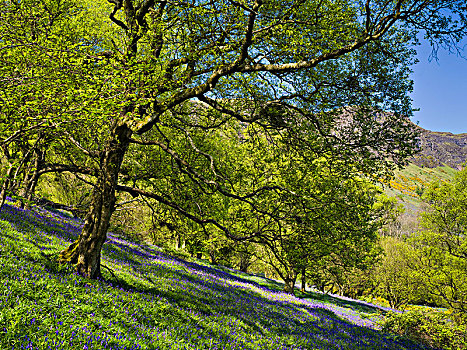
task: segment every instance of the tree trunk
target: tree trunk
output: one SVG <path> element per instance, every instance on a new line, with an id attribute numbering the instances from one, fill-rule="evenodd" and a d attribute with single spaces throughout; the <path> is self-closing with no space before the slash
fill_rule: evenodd
<path id="1" fill-rule="evenodd" d="M 10 185 L 10 182 L 14 167 L 13 165 L 10 165 L 5 176 L 0 192 L 0 209 L 2 208 L 5 202 L 9 185 Z"/>
<path id="2" fill-rule="evenodd" d="M 40 175 L 38 173 L 35 173 L 29 185 L 27 194 L 26 198 L 30 203 L 33 199 L 35 194 L 35 192 Z"/>
<path id="3" fill-rule="evenodd" d="M 179 250 L 183 247 L 182 246 L 181 240 L 182 240 L 180 232 L 177 229 L 176 234 L 176 249 Z"/>
<path id="4" fill-rule="evenodd" d="M 303 266 L 301 273 L 301 290 L 303 293 L 306 292 L 306 270 Z"/>
<path id="5" fill-rule="evenodd" d="M 292 276 L 286 276 L 284 279 L 284 290 L 285 292 L 290 294 L 295 295 L 295 284 L 297 277 L 294 273 Z"/>
<path id="6" fill-rule="evenodd" d="M 95 279 L 101 277 L 100 266 L 100 262 L 101 250 L 106 238 L 111 216 L 114 210 L 115 200 L 115 191 L 122 161 L 127 150 L 132 132 L 126 125 L 121 125 L 113 128 L 111 135 L 101 155 L 100 164 L 100 173 L 95 187 L 93 191 L 90 206 L 86 215 L 84 225 L 79 238 L 60 254 L 60 262 L 76 263 L 77 273 L 87 278 Z"/>
<path id="7" fill-rule="evenodd" d="M 25 163 L 23 180 L 20 182 L 18 196 L 19 196 L 20 204 L 21 209 L 25 209 L 26 205 L 25 204 L 25 198 L 27 194 L 27 190 L 30 179 L 32 176 L 33 163 L 32 165 L 28 160 L 29 163 Z M 30 160 L 31 157 L 26 158 Z"/>
<path id="8" fill-rule="evenodd" d="M 34 168 L 33 172 L 25 175 L 21 191 L 19 195 L 21 198 L 21 207 L 23 208 L 30 209 L 31 206 L 30 203 L 34 196 L 35 190 L 40 176 L 39 173 L 42 163 L 43 152 L 37 152 L 36 157 Z"/>
<path id="9" fill-rule="evenodd" d="M 45 159 L 45 152 L 39 149 L 38 148 L 35 152 L 36 157 L 34 171 L 28 182 L 26 190 L 25 197 L 29 203 L 33 200 L 35 192 L 40 175 L 40 171 L 43 167 Z"/>
<path id="10" fill-rule="evenodd" d="M 2 187 L 0 193 L 0 209 L 2 208 L 6 200 L 7 190 L 7 188 L 9 183 L 9 179 L 7 178 L 5 178 L 3 182 Z"/>
<path id="11" fill-rule="evenodd" d="M 209 255 L 211 262 L 212 265 L 218 265 L 218 261 L 217 256 L 214 251 L 213 249 L 209 249 Z"/>
<path id="12" fill-rule="evenodd" d="M 249 253 L 240 253 L 240 257 L 239 268 L 242 272 L 246 273 L 248 272 L 248 268 L 250 265 L 250 256 L 247 254 Z"/>

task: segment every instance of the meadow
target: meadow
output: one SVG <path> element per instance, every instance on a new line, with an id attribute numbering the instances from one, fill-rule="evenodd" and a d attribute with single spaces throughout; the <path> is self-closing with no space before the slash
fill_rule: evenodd
<path id="1" fill-rule="evenodd" d="M 81 222 L 62 213 L 48 211 L 35 207 L 31 210 L 21 210 L 10 201 L 0 211 L 0 349 L 9 349 L 252 349 L 428 349 L 406 339 L 382 333 L 377 326 L 378 314 L 384 313 L 387 309 L 359 301 L 338 298 L 311 292 L 296 297 L 283 293 L 276 282 L 225 268 L 211 266 L 201 261 L 187 261 L 168 255 L 156 246 L 135 242 L 110 232 L 102 254 L 103 280 L 87 280 L 74 273 L 72 267 L 59 265 L 56 261 L 57 253 L 79 236 Z"/>

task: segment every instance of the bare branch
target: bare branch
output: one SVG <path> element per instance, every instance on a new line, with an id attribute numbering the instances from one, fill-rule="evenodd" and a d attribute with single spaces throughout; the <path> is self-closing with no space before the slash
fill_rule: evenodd
<path id="1" fill-rule="evenodd" d="M 220 112 L 231 116 L 242 122 L 252 123 L 252 122 L 256 121 L 261 118 L 258 116 L 251 118 L 245 115 L 236 112 L 224 106 L 214 99 L 211 99 L 203 94 L 198 96 L 198 99 L 203 102 Z"/>
<path id="2" fill-rule="evenodd" d="M 44 175 L 42 174 L 53 172 L 57 173 L 64 172 L 69 172 L 75 174 L 79 174 L 95 176 L 99 175 L 97 170 L 92 168 L 73 165 L 54 163 L 47 163 L 43 165 L 43 166 L 38 172 L 39 175 Z"/>
<path id="3" fill-rule="evenodd" d="M 85 148 L 75 139 L 73 137 L 68 131 L 64 130 L 62 130 L 62 131 L 71 142 L 73 144 L 80 150 L 85 154 L 91 157 L 98 157 L 98 152 L 88 150 Z"/>

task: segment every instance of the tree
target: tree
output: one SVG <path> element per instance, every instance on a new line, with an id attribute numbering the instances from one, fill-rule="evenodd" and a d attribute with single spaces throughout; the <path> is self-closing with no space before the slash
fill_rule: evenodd
<path id="1" fill-rule="evenodd" d="M 415 29 L 423 29 L 434 42 L 447 44 L 465 35 L 464 3 L 460 0 L 333 1 L 216 1 L 173 2 L 146 0 L 109 0 L 108 17 L 113 23 L 104 21 L 102 3 L 93 6 L 85 2 L 47 0 L 38 5 L 33 1 L 9 1 L 2 6 L 1 73 L 4 98 L 13 107 L 26 106 L 35 116 L 55 127 L 70 150 L 70 162 L 79 151 L 94 168 L 94 189 L 80 238 L 61 254 L 61 260 L 75 262 L 79 274 L 93 279 L 100 275 L 100 253 L 116 201 L 115 191 L 120 190 L 154 199 L 202 225 L 212 225 L 231 238 L 240 239 L 261 235 L 263 227 L 243 237 L 206 215 L 201 215 L 157 189 L 140 188 L 137 183 L 119 183 L 123 163 L 130 147 L 150 146 L 165 154 L 176 173 L 196 183 L 201 192 L 214 193 L 240 202 L 264 216 L 273 215 L 265 208 L 258 207 L 261 197 L 271 189 L 280 190 L 273 182 L 247 188 L 231 188 L 227 174 L 217 170 L 224 161 L 206 152 L 192 135 L 202 130 L 214 130 L 234 119 L 261 129 L 265 135 L 272 129 L 292 148 L 306 155 L 333 152 L 361 173 L 375 172 L 390 161 L 400 163 L 414 152 L 416 145 L 415 135 L 406 117 L 411 112 L 408 94 L 412 86 L 408 78 L 409 66 L 413 61 L 412 43 Z M 198 155 L 194 160 L 186 157 L 192 150 Z"/>
<path id="2" fill-rule="evenodd" d="M 376 249 L 377 233 L 380 228 L 380 211 L 373 210 L 377 189 L 366 181 L 356 176 L 351 169 L 339 159 L 314 156 L 314 162 L 309 162 L 294 152 L 289 152 L 270 166 L 277 167 L 276 176 L 280 183 L 288 186 L 289 192 L 269 194 L 271 202 L 276 203 L 280 218 L 267 232 L 256 240 L 267 248 L 265 262 L 271 265 L 284 282 L 286 291 L 293 294 L 297 275 L 302 274 L 302 286 L 308 271 L 312 271 L 313 283 L 339 279 L 344 270 L 365 267 Z M 345 285 L 338 284 L 342 292 Z"/>
<path id="3" fill-rule="evenodd" d="M 2 152 L 2 157 L 4 174 L 3 174 L 0 198 L 0 209 L 3 205 L 7 194 L 14 196 L 19 196 L 24 205 L 24 199 L 30 200 L 37 184 L 39 172 L 43 166 L 45 154 L 44 145 L 47 141 L 47 136 L 40 131 L 40 124 L 37 124 L 31 127 L 27 127 L 27 123 L 21 121 L 19 125 L 8 120 L 0 120 L 0 145 Z M 35 129 L 39 129 L 37 133 Z"/>
<path id="4" fill-rule="evenodd" d="M 382 258 L 367 271 L 367 284 L 372 295 L 382 297 L 387 300 L 392 308 L 398 308 L 406 305 L 409 303 L 420 302 L 423 298 L 420 282 L 412 272 L 411 268 L 414 263 L 414 248 L 406 241 L 406 237 L 402 234 L 401 225 L 406 217 L 404 207 L 394 198 L 390 198 L 385 195 L 379 197 L 374 209 L 379 212 L 384 225 L 380 232 L 379 242 L 383 252 Z"/>
<path id="5" fill-rule="evenodd" d="M 445 303 L 452 309 L 464 314 L 467 310 L 467 279 L 466 275 L 467 263 L 467 239 L 466 235 L 467 221 L 466 207 L 467 203 L 467 169 L 458 172 L 452 183 L 444 183 L 434 182 L 425 190 L 424 199 L 429 203 L 429 209 L 421 215 L 421 229 L 413 238 L 412 243 L 417 250 L 417 263 L 414 267 L 413 273 L 420 278 L 428 293 L 439 302 Z"/>
<path id="6" fill-rule="evenodd" d="M 406 242 L 393 237 L 383 237 L 381 244 L 384 250 L 384 256 L 381 262 L 375 266 L 372 272 L 372 279 L 375 286 L 374 294 L 387 300 L 392 308 L 397 308 L 405 306 L 409 303 L 417 302 L 424 297 L 421 283 L 412 270 L 414 263 L 414 248 Z"/>
<path id="7" fill-rule="evenodd" d="M 72 126 L 69 122 L 72 117 L 63 112 L 72 106 L 72 93 L 67 93 L 66 88 L 78 90 L 79 80 L 72 77 L 73 73 L 84 72 L 77 69 L 72 70 L 77 58 L 83 55 L 76 47 L 82 41 L 84 47 L 90 44 L 93 31 L 79 26 L 76 24 L 82 22 L 80 4 L 69 1 L 48 1 L 37 4 L 31 1 L 5 1 L 0 15 L 0 25 L 2 34 L 0 58 L 2 62 L 0 70 L 1 81 L 0 98 L 1 103 L 0 120 L 0 143 L 2 150 L 2 160 L 8 163 L 2 194 L 8 189 L 10 193 L 17 195 L 21 201 L 31 200 L 40 176 L 49 172 L 77 171 L 91 173 L 90 169 L 79 168 L 68 158 L 69 164 L 59 164 L 47 162 L 46 157 L 51 152 L 53 158 L 60 154 L 65 158 L 67 153 L 64 148 L 60 149 L 60 142 L 66 129 L 56 127 L 63 125 Z M 87 25 L 92 24 L 93 20 L 86 20 L 83 24 Z M 64 60 L 69 60 L 73 63 L 64 64 Z M 75 80 L 75 84 L 68 84 L 71 80 Z M 87 29 L 91 34 L 85 35 Z"/>

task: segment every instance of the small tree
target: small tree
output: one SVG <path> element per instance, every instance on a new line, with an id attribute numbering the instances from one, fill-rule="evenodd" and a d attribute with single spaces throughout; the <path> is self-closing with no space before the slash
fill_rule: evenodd
<path id="1" fill-rule="evenodd" d="M 270 233 L 261 237 L 258 241 L 267 247 L 267 261 L 285 282 L 285 290 L 290 293 L 294 293 L 295 282 L 299 274 L 306 277 L 307 270 L 312 271 L 314 283 L 321 279 L 321 283 L 336 282 L 342 293 L 348 286 L 347 279 L 344 283 L 342 278 L 348 269 L 367 268 L 372 256 L 376 253 L 377 233 L 380 227 L 379 211 L 374 210 L 373 205 L 376 199 L 377 189 L 367 182 L 357 177 L 339 160 L 322 158 L 312 164 L 300 162 L 298 157 L 290 153 L 286 164 L 281 164 L 278 177 L 289 185 L 291 192 L 273 198 L 284 214 Z"/>
<path id="2" fill-rule="evenodd" d="M 380 263 L 376 265 L 372 272 L 372 279 L 375 286 L 373 293 L 387 300 L 392 308 L 398 308 L 406 306 L 409 303 L 417 302 L 426 297 L 419 279 L 417 279 L 417 275 L 413 273 L 412 269 L 415 263 L 414 250 L 409 244 L 396 238 L 390 237 L 383 237 L 381 244 L 384 251 L 384 255 Z"/>

